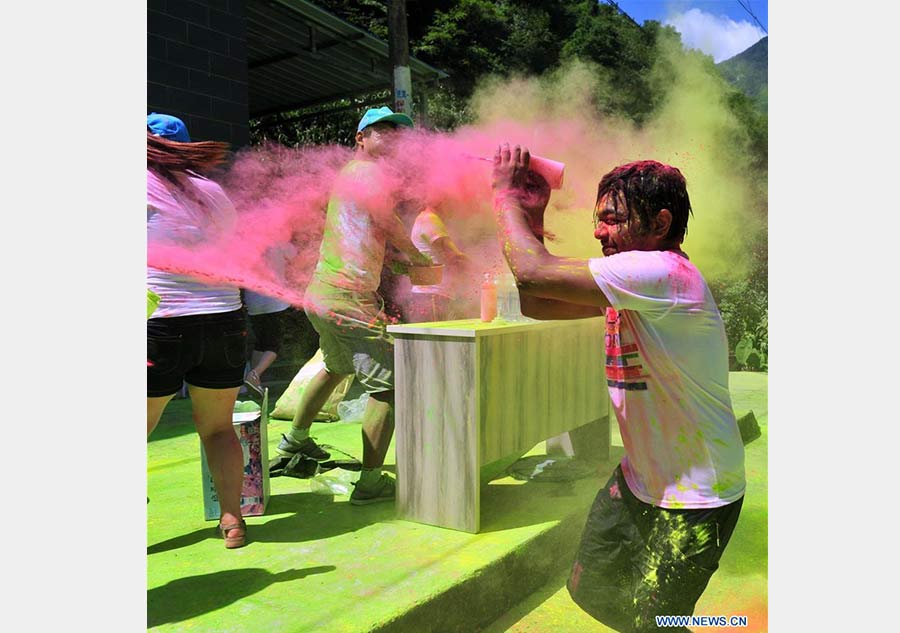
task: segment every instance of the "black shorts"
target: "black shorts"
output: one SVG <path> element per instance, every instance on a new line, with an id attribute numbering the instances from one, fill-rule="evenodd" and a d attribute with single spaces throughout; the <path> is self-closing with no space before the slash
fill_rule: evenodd
<path id="1" fill-rule="evenodd" d="M 629 632 L 657 631 L 655 615 L 692 615 L 695 604 L 704 591 L 735 528 L 742 504 L 743 498 L 725 506 L 707 509 L 669 510 L 644 503 L 635 497 L 628 488 L 619 465 L 605 486 L 598 492 L 588 517 L 567 587 L 572 599 L 591 616 L 618 631 Z"/>
<path id="2" fill-rule="evenodd" d="M 282 319 L 285 311 L 253 315 L 249 316 L 254 338 L 253 349 L 260 352 L 271 351 L 277 354 L 280 352 L 280 348 L 283 336 L 283 323 Z"/>
<path id="3" fill-rule="evenodd" d="M 240 387 L 243 383 L 247 336 L 247 321 L 246 312 L 243 308 L 232 312 L 164 318 L 152 318 L 147 321 L 147 397 L 157 397 L 175 394 L 182 386 L 183 382 L 199 387 L 217 389 Z"/>

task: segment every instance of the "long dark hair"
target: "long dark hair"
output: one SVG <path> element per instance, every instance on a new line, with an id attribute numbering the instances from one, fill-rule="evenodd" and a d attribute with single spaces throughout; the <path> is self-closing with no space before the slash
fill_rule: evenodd
<path id="1" fill-rule="evenodd" d="M 154 135 L 148 129 L 147 134 L 147 166 L 161 175 L 173 182 L 177 182 L 175 174 L 189 171 L 204 174 L 223 164 L 227 159 L 229 151 L 229 145 L 223 142 L 207 141 L 186 143 L 173 141 Z"/>
<path id="2" fill-rule="evenodd" d="M 688 218 L 692 213 L 690 201 L 687 191 L 685 178 L 677 168 L 652 160 L 645 160 L 628 163 L 617 167 L 602 177 L 598 187 L 597 203 L 608 194 L 612 194 L 613 204 L 617 206 L 621 195 L 627 207 L 630 222 L 633 213 L 637 213 L 643 230 L 649 230 L 660 209 L 667 208 L 672 213 L 672 221 L 665 239 L 681 241 L 687 231 Z"/>

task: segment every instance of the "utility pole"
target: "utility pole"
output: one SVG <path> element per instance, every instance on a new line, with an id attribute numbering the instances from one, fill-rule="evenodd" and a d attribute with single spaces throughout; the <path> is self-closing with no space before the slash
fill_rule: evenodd
<path id="1" fill-rule="evenodd" d="M 390 0 L 388 14 L 389 42 L 389 57 L 393 69 L 392 82 L 392 89 L 393 111 L 402 112 L 412 116 L 413 102 L 411 75 L 409 64 L 409 54 L 406 6 L 406 0 Z"/>

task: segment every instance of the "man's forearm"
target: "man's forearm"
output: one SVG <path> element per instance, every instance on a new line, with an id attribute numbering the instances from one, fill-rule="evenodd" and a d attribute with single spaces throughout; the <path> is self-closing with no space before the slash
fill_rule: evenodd
<path id="1" fill-rule="evenodd" d="M 501 250 L 511 270 L 519 283 L 528 284 L 534 281 L 539 273 L 543 260 L 550 255 L 542 243 L 533 233 L 526 214 L 518 200 L 514 191 L 500 191 L 495 194 L 494 202 L 498 226 L 498 234 Z"/>
<path id="2" fill-rule="evenodd" d="M 605 313 L 604 309 L 596 306 L 582 305 L 542 298 L 530 295 L 520 290 L 520 302 L 522 314 L 528 317 L 541 320 L 563 320 L 589 318 L 601 316 Z"/>

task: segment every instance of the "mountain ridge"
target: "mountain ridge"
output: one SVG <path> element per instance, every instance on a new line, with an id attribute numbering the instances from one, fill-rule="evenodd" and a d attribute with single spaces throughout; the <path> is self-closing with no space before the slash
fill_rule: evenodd
<path id="1" fill-rule="evenodd" d="M 744 51 L 716 65 L 726 80 L 746 94 L 763 113 L 767 113 L 768 83 L 768 36 L 761 39 Z"/>

